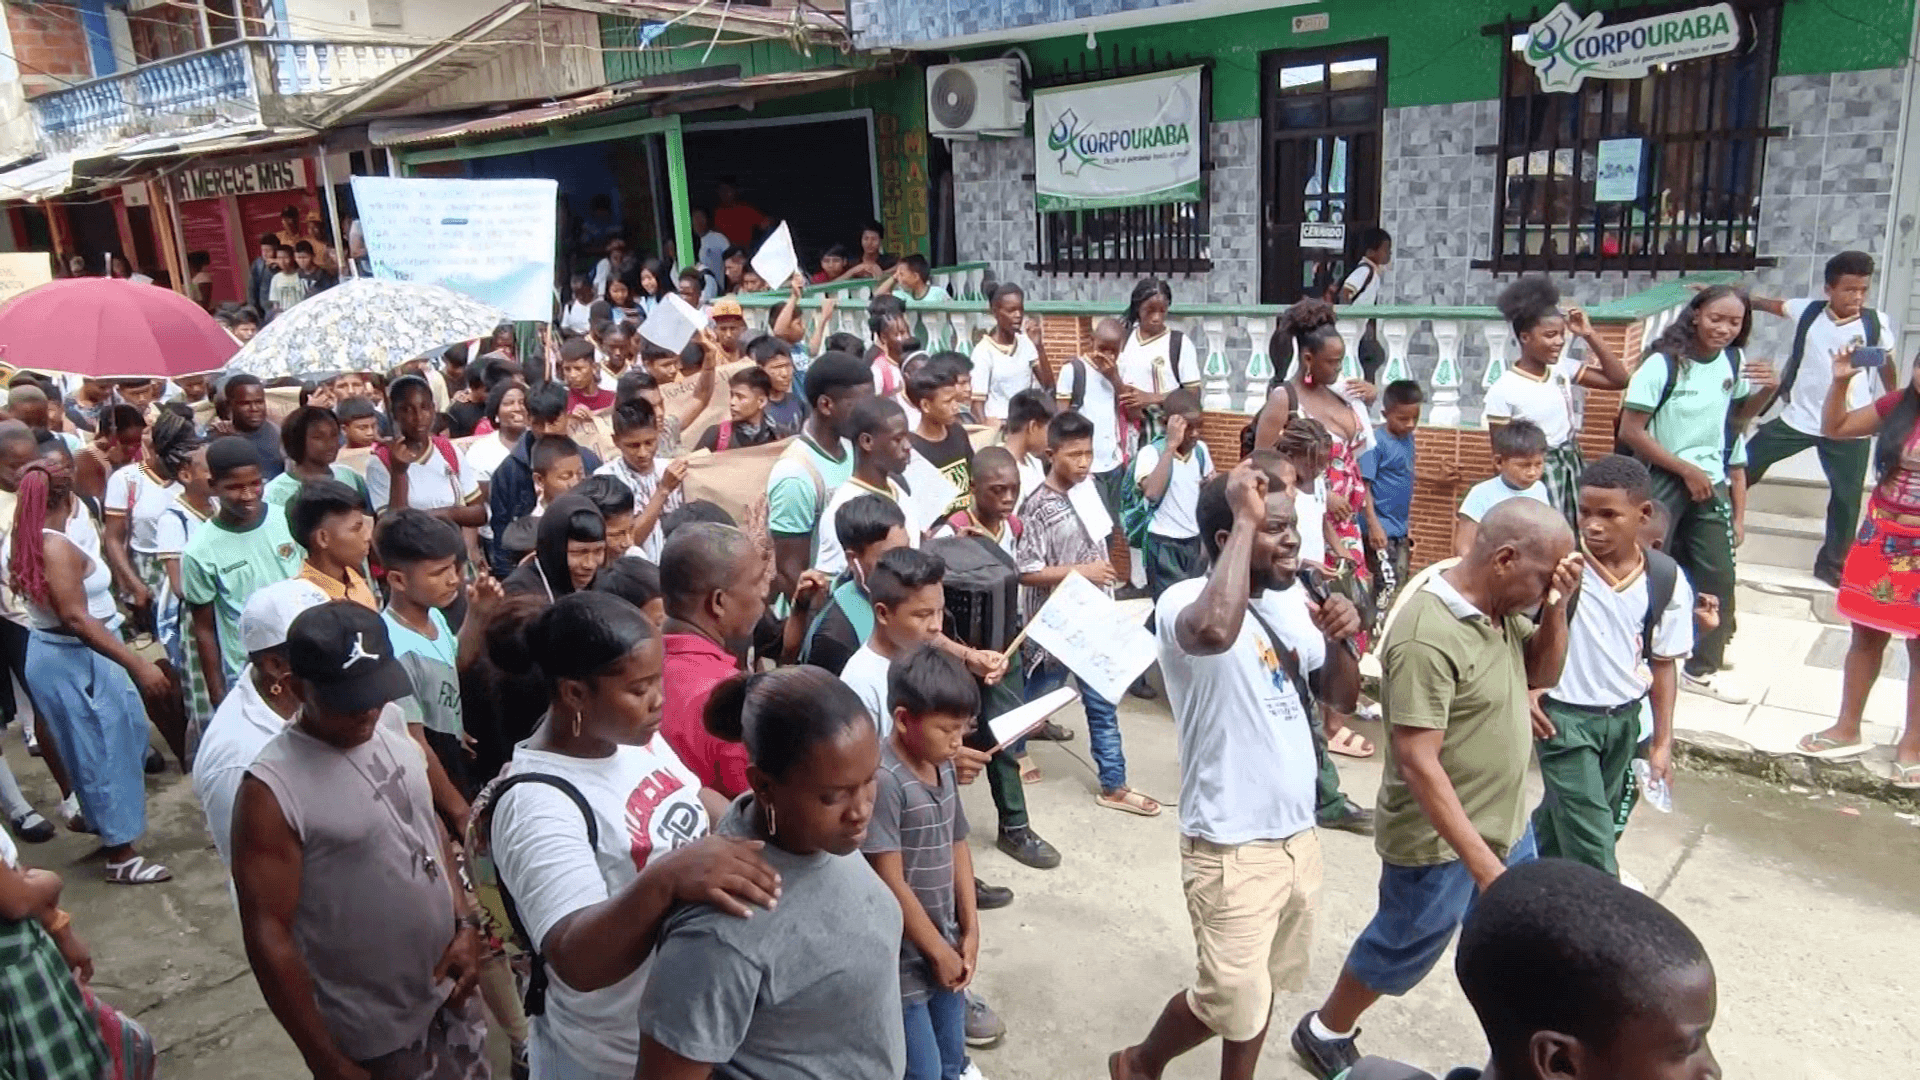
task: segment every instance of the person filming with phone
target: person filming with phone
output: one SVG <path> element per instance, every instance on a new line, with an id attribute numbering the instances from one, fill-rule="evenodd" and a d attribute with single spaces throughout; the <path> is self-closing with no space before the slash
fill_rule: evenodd
<path id="1" fill-rule="evenodd" d="M 1836 356 L 1850 349 L 1854 375 L 1846 386 L 1846 408 L 1857 411 L 1896 386 L 1885 346 L 1898 340 L 1897 327 L 1884 315 L 1865 305 L 1876 273 L 1873 257 L 1861 251 L 1844 251 L 1830 258 L 1825 267 L 1825 297 L 1782 300 L 1751 296 L 1752 308 L 1794 321 L 1791 350 L 1780 374 L 1776 414 L 1756 431 L 1747 447 L 1749 484 L 1757 484 L 1774 464 L 1814 446 L 1829 488 L 1823 543 L 1812 571 L 1818 579 L 1837 589 L 1859 517 L 1871 451 L 1871 439 L 1861 436 L 1836 436 L 1822 431 L 1822 411 Z M 1878 375 L 1864 369 L 1878 367 Z"/>

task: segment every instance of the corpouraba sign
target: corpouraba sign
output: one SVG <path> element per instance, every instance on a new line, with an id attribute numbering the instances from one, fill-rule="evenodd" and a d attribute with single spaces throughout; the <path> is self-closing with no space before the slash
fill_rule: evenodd
<path id="1" fill-rule="evenodd" d="M 1572 92 L 1588 78 L 1633 79 L 1644 77 L 1657 65 L 1676 63 L 1734 51 L 1740 43 L 1740 22 L 1732 6 L 1724 3 L 1608 25 L 1599 11 L 1582 17 L 1563 1 L 1531 26 L 1525 48 L 1526 61 L 1535 69 L 1544 92 Z"/>

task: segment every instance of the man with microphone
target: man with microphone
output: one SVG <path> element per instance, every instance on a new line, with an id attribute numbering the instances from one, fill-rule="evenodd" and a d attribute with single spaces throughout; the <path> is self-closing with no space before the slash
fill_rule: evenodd
<path id="1" fill-rule="evenodd" d="M 1111 1054 L 1108 1071 L 1115 1080 L 1159 1077 L 1169 1061 L 1218 1035 L 1223 1039 L 1222 1080 L 1253 1077 L 1276 991 L 1303 987 L 1323 869 L 1315 825 L 1317 767 L 1311 729 L 1314 695 L 1343 711 L 1354 707 L 1359 689 L 1358 660 L 1348 640 L 1361 629 L 1359 614 L 1347 599 L 1335 595 L 1301 607 L 1306 617 L 1287 618 L 1270 594 L 1292 588 L 1300 572 L 1299 539 L 1292 496 L 1250 460 L 1205 484 L 1195 513 L 1212 572 L 1167 587 L 1155 607 L 1159 658 L 1175 720 L 1181 761 L 1180 797 L 1182 877 L 1199 954 L 1195 985 L 1171 997 L 1144 1042 Z"/>

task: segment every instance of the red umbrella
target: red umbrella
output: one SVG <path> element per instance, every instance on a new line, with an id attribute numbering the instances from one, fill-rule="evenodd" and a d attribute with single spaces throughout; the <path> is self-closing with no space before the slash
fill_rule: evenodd
<path id="1" fill-rule="evenodd" d="M 189 298 L 162 287 L 109 278 L 73 278 L 42 284 L 0 305 L 0 363 L 16 368 L 102 379 L 175 377 L 216 372 L 240 346 L 217 322 Z"/>

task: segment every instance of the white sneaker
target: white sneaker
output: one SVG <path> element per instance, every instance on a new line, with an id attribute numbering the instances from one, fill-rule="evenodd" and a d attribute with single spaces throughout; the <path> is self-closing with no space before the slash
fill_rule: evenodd
<path id="1" fill-rule="evenodd" d="M 1644 885 L 1639 879 L 1624 868 L 1619 868 L 1619 880 L 1622 885 L 1636 892 L 1645 894 L 1646 890 Z"/>
<path id="2" fill-rule="evenodd" d="M 1696 677 L 1682 671 L 1681 676 L 1681 688 L 1688 692 L 1715 699 L 1728 704 L 1740 705 L 1749 703 L 1748 696 L 1729 685 L 1726 680 L 1724 672 L 1716 672 L 1703 677 Z"/>
<path id="3" fill-rule="evenodd" d="M 985 1080 L 983 1074 L 975 1063 L 970 1060 L 967 1066 L 960 1075 L 959 1080 Z"/>

